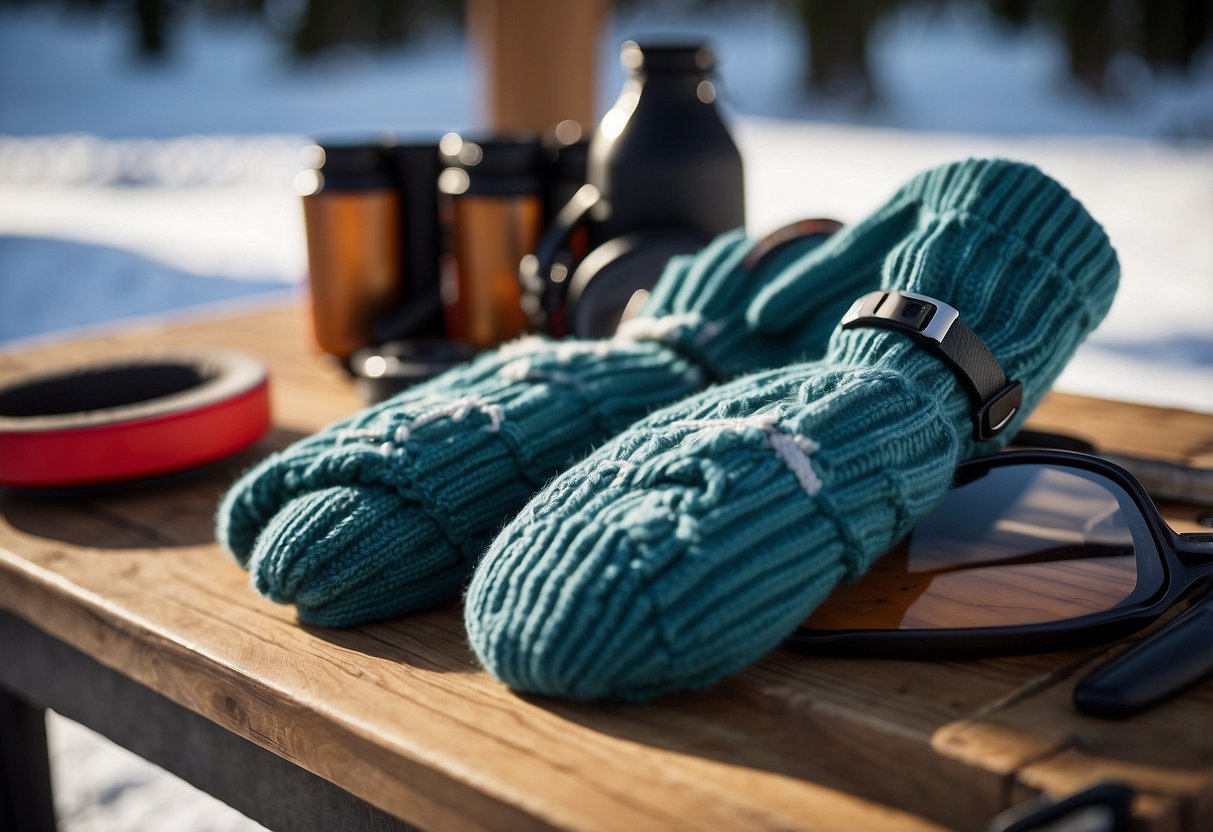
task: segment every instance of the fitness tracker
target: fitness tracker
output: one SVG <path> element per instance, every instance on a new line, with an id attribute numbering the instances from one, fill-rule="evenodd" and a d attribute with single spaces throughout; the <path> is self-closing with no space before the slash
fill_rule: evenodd
<path id="1" fill-rule="evenodd" d="M 916 293 L 896 291 L 874 291 L 859 298 L 841 322 L 844 328 L 869 327 L 889 329 L 906 333 L 918 344 L 942 359 L 954 373 L 973 403 L 974 439 L 990 440 L 1006 427 L 1021 408 L 1023 391 L 1021 382 L 1008 380 L 1001 366 L 980 337 L 961 321 L 958 310 L 944 302 Z"/>

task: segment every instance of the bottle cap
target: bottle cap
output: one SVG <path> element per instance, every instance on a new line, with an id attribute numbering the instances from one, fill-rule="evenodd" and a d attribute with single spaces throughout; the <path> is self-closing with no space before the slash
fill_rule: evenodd
<path id="1" fill-rule="evenodd" d="M 701 41 L 650 41 L 638 42 L 629 40 L 624 43 L 621 50 L 621 65 L 630 72 L 703 74 L 715 69 L 715 53 L 711 47 Z"/>
<path id="2" fill-rule="evenodd" d="M 592 130 L 572 120 L 565 120 L 543 136 L 542 149 L 545 165 L 550 178 L 564 182 L 576 182 L 578 186 L 586 181 L 586 166 L 588 157 L 589 137 Z"/>

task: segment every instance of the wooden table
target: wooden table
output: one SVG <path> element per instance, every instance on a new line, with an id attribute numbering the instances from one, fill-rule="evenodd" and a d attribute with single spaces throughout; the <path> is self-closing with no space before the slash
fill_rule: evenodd
<path id="1" fill-rule="evenodd" d="M 478 669 L 465 642 L 458 607 L 345 631 L 300 626 L 290 610 L 257 597 L 244 574 L 213 542 L 212 515 L 218 496 L 244 466 L 360 406 L 341 371 L 308 352 L 299 311 L 278 306 L 234 317 L 193 319 L 0 355 L 0 378 L 25 369 L 172 346 L 241 348 L 264 359 L 272 373 L 275 430 L 258 446 L 228 462 L 172 483 L 86 497 L 0 497 L 0 681 L 5 748 L 0 757 L 8 810 L 35 814 L 12 828 L 37 828 L 38 796 L 46 787 L 41 707 L 55 708 L 197 784 L 269 826 L 294 829 L 401 828 L 401 821 L 427 829 L 644 828 L 914 830 L 981 827 L 998 810 L 1042 791 L 1062 795 L 1112 776 L 1141 790 L 1135 808 L 1145 829 L 1213 829 L 1213 683 L 1127 722 L 1080 717 L 1068 702 L 1077 673 L 1122 646 L 997 660 L 937 663 L 809 658 L 780 651 L 708 692 L 669 696 L 647 705 L 577 704 L 515 694 Z M 1213 455 L 1213 417 L 1053 394 L 1034 423 L 1084 434 L 1113 449 L 1191 461 Z M 1167 506 L 1176 527 L 1194 529 L 1195 507 Z"/>

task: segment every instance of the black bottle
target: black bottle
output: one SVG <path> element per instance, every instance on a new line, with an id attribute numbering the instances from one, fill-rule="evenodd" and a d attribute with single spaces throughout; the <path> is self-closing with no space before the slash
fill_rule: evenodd
<path id="1" fill-rule="evenodd" d="M 638 44 L 629 40 L 623 45 L 621 61 L 630 74 L 617 102 L 601 121 L 588 147 L 587 180 L 551 221 L 532 254 L 522 259 L 519 275 L 532 326 L 558 336 L 602 337 L 613 332 L 623 317 L 638 311 L 671 256 L 699 250 L 718 234 L 744 225 L 744 189 L 741 157 L 715 105 L 715 88 L 708 77 L 715 63 L 713 51 L 701 44 Z"/>
<path id="2" fill-rule="evenodd" d="M 715 55 L 707 45 L 692 43 L 638 43 L 628 40 L 621 49 L 621 62 L 630 74 L 616 103 L 602 120 L 590 143 L 587 181 L 598 189 L 601 198 L 591 211 L 593 242 L 602 242 L 638 229 L 677 227 L 709 237 L 744 225 L 744 188 L 741 156 L 715 104 L 715 88 L 709 76 L 715 66 Z"/>

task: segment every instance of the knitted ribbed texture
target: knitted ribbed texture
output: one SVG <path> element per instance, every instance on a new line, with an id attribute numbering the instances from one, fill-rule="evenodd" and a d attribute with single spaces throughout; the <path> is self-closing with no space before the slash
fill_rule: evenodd
<path id="1" fill-rule="evenodd" d="M 822 238 L 799 239 L 748 268 L 742 262 L 755 243 L 739 231 L 722 235 L 697 256 L 677 258 L 666 268 L 643 312 L 622 334 L 600 341 L 554 341 L 532 337 L 515 342 L 329 427 L 258 464 L 224 497 L 218 513 L 217 538 L 252 572 L 255 589 L 276 601 L 295 604 L 301 620 L 328 626 L 348 626 L 419 610 L 457 595 L 492 536 L 544 482 L 652 410 L 703 388 L 711 379 L 822 354 L 837 318 L 856 293 L 875 286 L 889 245 L 877 246 L 871 234 L 835 251 L 849 259 L 845 274 L 812 254 Z M 755 333 L 744 318 L 749 304 L 765 284 L 795 275 L 795 281 L 816 283 L 812 309 L 796 327 L 771 335 Z M 811 257 L 817 267 L 800 268 Z"/>
<path id="2" fill-rule="evenodd" d="M 840 581 L 857 577 L 942 498 L 960 458 L 999 447 L 1014 430 L 980 446 L 971 439 L 970 402 L 947 365 L 899 332 L 838 328 L 824 360 L 743 377 L 654 413 L 545 487 L 498 537 L 473 575 L 464 615 L 471 644 L 487 669 L 516 689 L 573 697 L 642 699 L 675 689 L 703 687 L 756 660 L 794 629 Z M 1032 167 L 1001 161 L 971 161 L 938 168 L 911 181 L 871 223 L 900 234 L 884 265 L 883 286 L 926 294 L 956 306 L 1011 376 L 1025 385 L 1025 411 L 1039 400 L 1082 338 L 1104 317 L 1119 277 L 1115 255 L 1100 227 L 1063 188 Z M 750 321 L 766 332 L 783 332 L 801 325 L 813 292 L 777 278 L 750 307 Z"/>

